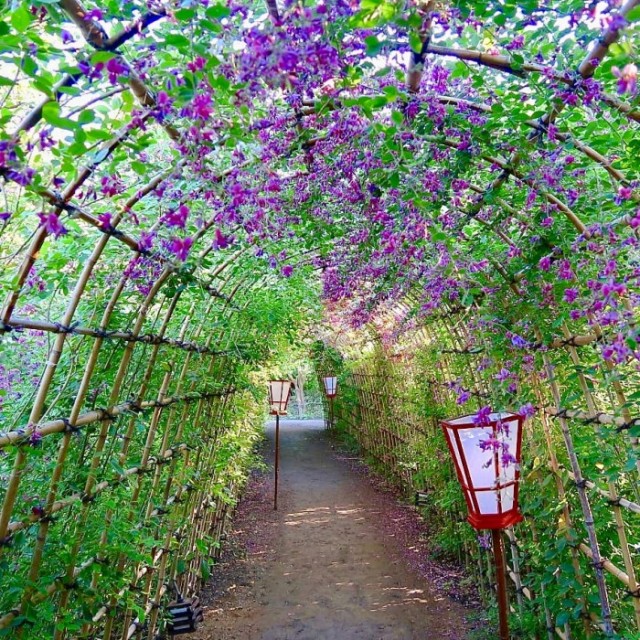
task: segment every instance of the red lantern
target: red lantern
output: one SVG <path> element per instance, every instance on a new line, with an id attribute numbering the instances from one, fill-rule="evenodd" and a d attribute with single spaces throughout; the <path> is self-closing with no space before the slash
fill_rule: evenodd
<path id="1" fill-rule="evenodd" d="M 323 378 L 323 382 L 325 390 L 326 398 L 334 398 L 337 393 L 337 377 L 333 376 L 328 376 Z"/>
<path id="2" fill-rule="evenodd" d="M 444 433 L 453 458 L 458 479 L 462 487 L 469 512 L 468 521 L 475 529 L 504 529 L 522 520 L 518 502 L 523 416 L 510 413 L 490 413 L 488 407 L 476 414 L 442 422 Z"/>
<path id="3" fill-rule="evenodd" d="M 269 382 L 269 395 L 270 415 L 286 415 L 288 402 L 291 394 L 292 386 L 292 382 L 287 380 L 273 380 Z"/>

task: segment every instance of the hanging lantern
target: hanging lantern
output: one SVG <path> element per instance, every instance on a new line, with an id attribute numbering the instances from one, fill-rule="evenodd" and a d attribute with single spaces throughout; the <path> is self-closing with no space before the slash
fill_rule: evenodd
<path id="1" fill-rule="evenodd" d="M 337 377 L 333 376 L 323 377 L 323 382 L 327 398 L 334 398 L 337 393 Z"/>
<path id="2" fill-rule="evenodd" d="M 519 511 L 518 498 L 523 417 L 512 413 L 491 413 L 488 407 L 476 414 L 442 422 L 444 433 L 453 458 L 458 479 L 462 487 L 469 512 L 468 521 L 475 529 L 503 529 L 523 520 Z"/>
<path id="3" fill-rule="evenodd" d="M 286 415 L 288 403 L 293 385 L 289 380 L 273 380 L 269 382 L 269 395 L 270 415 Z"/>

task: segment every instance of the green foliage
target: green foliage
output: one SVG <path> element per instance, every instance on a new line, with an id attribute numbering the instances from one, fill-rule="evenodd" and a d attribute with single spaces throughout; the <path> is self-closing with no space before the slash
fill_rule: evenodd
<path id="1" fill-rule="evenodd" d="M 429 343 L 413 353 L 410 365 L 405 361 L 396 367 L 378 345 L 341 363 L 339 393 L 336 403 L 337 424 L 336 433 L 351 449 L 358 450 L 372 467 L 404 488 L 411 497 L 416 490 L 426 494 L 426 504 L 420 508 L 428 526 L 431 552 L 435 557 L 464 564 L 466 573 L 489 605 L 493 577 L 486 571 L 492 560 L 482 548 L 478 534 L 466 522 L 466 508 L 439 422 L 443 418 L 458 415 L 464 411 L 455 400 L 460 388 L 474 389 L 468 355 L 442 359 L 447 337 L 443 332 L 435 346 Z M 572 637 L 583 638 L 583 605 L 596 616 L 599 610 L 599 600 L 589 560 L 574 548 L 586 538 L 575 487 L 563 465 L 557 477 L 548 466 L 550 445 L 562 464 L 568 466 L 562 440 L 555 429 L 546 436 L 539 416 L 528 423 L 525 437 L 520 502 L 526 521 L 515 527 L 521 581 L 531 598 L 523 597 L 521 605 L 515 606 L 515 593 L 511 595 L 516 611 L 511 620 L 513 638 L 529 638 L 545 635 L 545 606 L 557 627 L 571 626 Z M 627 465 L 627 451 L 619 445 L 619 435 L 602 427 L 595 438 L 592 425 L 573 425 L 574 442 L 586 477 L 595 478 L 599 487 L 606 487 L 608 478 L 616 481 L 620 491 L 635 476 L 634 465 Z M 620 567 L 624 565 L 610 505 L 593 491 L 591 498 L 602 554 Z M 633 609 L 620 584 L 607 575 L 616 627 L 623 629 L 633 626 Z M 557 374 L 564 382 L 567 403 L 581 385 L 568 362 L 559 360 Z M 499 381 L 495 381 L 493 402 L 509 401 Z M 330 357 L 319 343 L 313 350 L 317 363 Z M 638 535 L 637 524 L 626 517 L 628 536 Z M 485 627 L 475 635 L 480 639 L 494 637 Z M 572 514 L 572 525 L 567 526 L 566 509 Z M 620 638 L 634 637 L 632 633 L 621 633 Z M 445 384 L 453 378 L 458 384 Z M 626 494 L 633 500 L 634 491 Z M 526 398 L 526 387 L 520 390 Z M 495 622 L 495 609 L 490 615 Z"/>

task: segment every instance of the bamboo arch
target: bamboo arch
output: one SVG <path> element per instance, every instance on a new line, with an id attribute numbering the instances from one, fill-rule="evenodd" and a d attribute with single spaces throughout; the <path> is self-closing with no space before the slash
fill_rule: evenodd
<path id="1" fill-rule="evenodd" d="M 126 85 L 104 95 L 130 91 L 140 110 L 135 119 L 110 131 L 61 193 L 52 187 L 39 188 L 45 214 L 69 216 L 93 242 L 89 254 L 70 266 L 72 285 L 59 318 L 36 317 L 18 309 L 28 298 L 28 279 L 49 247 L 50 237 L 44 225 L 36 228 L 27 246 L 19 250 L 15 276 L 0 310 L 0 336 L 7 340 L 44 335 L 49 341 L 27 413 L 0 435 L 0 451 L 7 452 L 12 465 L 0 492 L 0 566 L 11 569 L 13 557 L 27 555 L 11 609 L 0 613 L 0 630 L 14 629 L 17 637 L 28 637 L 40 611 L 46 611 L 54 637 L 152 638 L 162 625 L 161 607 L 175 585 L 188 596 L 198 591 L 216 554 L 238 486 L 236 470 L 247 457 L 261 411 L 248 392 L 234 387 L 238 347 L 254 327 L 252 293 L 265 288 L 265 269 L 239 268 L 250 263 L 250 245 L 237 251 L 211 255 L 216 218 L 203 219 L 192 240 L 199 272 L 186 274 L 180 261 L 148 249 L 126 227 L 158 191 L 194 170 L 184 130 L 157 117 L 159 93 L 147 86 L 123 50 L 127 43 L 173 15 L 168 3 L 154 3 L 128 25 L 113 25 L 111 37 L 78 0 L 60 0 L 59 7 L 84 37 L 87 47 L 77 55 L 109 54 L 126 69 Z M 640 514 L 636 469 L 618 470 L 604 483 L 585 472 L 574 441 L 586 428 L 636 433 L 639 419 L 631 412 L 634 377 L 621 381 L 613 364 L 603 365 L 611 375 L 611 389 L 594 385 L 584 348 L 601 343 L 606 330 L 594 321 L 590 333 L 580 333 L 565 324 L 551 341 L 534 325 L 529 342 L 535 344 L 546 378 L 534 373 L 526 379 L 542 410 L 530 426 L 530 446 L 550 467 L 561 514 L 556 533 L 569 545 L 568 557 L 582 592 L 576 596 L 583 620 L 555 623 L 545 595 L 553 586 L 534 577 L 541 563 L 528 563 L 515 532 L 507 532 L 513 549 L 511 573 L 520 607 L 527 598 L 543 613 L 549 637 L 569 638 L 578 626 L 586 635 L 611 634 L 617 617 L 631 617 L 640 629 L 640 603 L 633 556 L 625 513 Z M 410 401 L 396 414 L 390 384 L 420 369 L 406 354 L 396 354 L 403 369 L 387 352 L 373 362 L 362 359 L 343 380 L 348 392 L 337 404 L 338 419 L 369 454 L 407 486 L 415 484 L 404 459 L 412 446 L 434 446 L 433 419 L 425 423 L 412 411 Z M 464 386 L 479 404 L 492 396 L 490 378 L 477 372 L 490 345 L 475 345 L 469 315 L 484 313 L 483 300 L 461 309 L 450 306 L 412 337 L 412 345 L 439 359 L 426 380 L 429 395 L 443 407 L 454 407 L 456 386 Z M 526 185 L 567 218 L 573 234 L 588 237 L 592 231 L 561 194 L 542 187 L 518 150 L 503 158 L 483 150 L 469 153 L 481 176 L 466 187 L 473 198 L 461 213 L 507 245 L 516 245 L 498 220 L 483 221 L 478 216 L 491 200 L 506 219 L 531 226 L 508 197 Z M 431 43 L 433 3 L 427 3 L 420 35 L 421 50 L 412 54 L 406 73 L 407 97 L 417 96 L 428 57 L 451 57 L 526 81 L 543 75 L 578 93 L 622 32 L 610 26 L 574 71 L 548 69 L 530 60 L 516 66 L 510 57 Z M 144 185 L 128 184 L 107 224 L 81 193 L 97 184 L 97 172 L 147 128 L 182 151 Z M 62 72 L 48 96 L 23 115 L 8 139 L 15 144 L 35 133 L 48 107 L 61 103 L 83 79 L 82 72 Z M 573 147 L 613 184 L 629 188 L 635 181 L 606 153 L 584 142 L 575 131 L 558 131 L 553 144 Z M 94 277 L 125 256 L 154 270 L 147 289 L 137 293 L 131 271 L 116 274 L 110 293 L 88 314 Z M 300 144 L 306 151 L 323 145 L 324 136 L 305 138 L 305 121 L 354 108 L 338 98 L 330 104 L 305 100 L 290 119 L 299 137 L 280 154 L 285 160 Z M 197 191 L 178 197 L 178 206 L 218 188 L 252 160 L 221 169 L 215 157 L 230 139 L 223 131 L 197 164 L 210 167 Z M 526 272 L 510 274 L 500 263 L 491 262 L 490 279 L 509 288 L 506 310 L 522 301 Z M 555 101 L 541 118 L 524 122 L 530 141 L 542 138 L 568 106 Z M 633 127 L 640 119 L 636 105 L 602 92 L 599 102 Z M 440 107 L 490 114 L 492 105 L 456 96 L 434 96 Z M 556 368 L 577 379 L 582 403 L 566 403 Z M 447 136 L 426 134 L 421 143 L 454 153 L 460 142 Z M 296 253 L 296 264 L 322 267 L 322 247 Z M 231 433 L 244 443 L 222 467 L 217 463 Z M 598 529 L 593 502 L 604 499 L 614 520 Z M 32 503 L 20 492 L 34 478 L 47 490 Z M 405 315 L 422 305 L 418 295 L 411 289 L 404 291 Z M 272 0 L 265 7 L 276 29 L 286 17 Z M 599 611 L 596 616 L 586 597 L 592 579 L 598 592 Z M 632 215 L 613 220 L 615 228 L 634 234 Z M 603 536 L 619 556 L 625 569 L 601 552 Z M 638 6 L 638 0 L 627 0 L 617 13 L 626 20 Z M 466 562 L 477 561 L 477 548 L 464 541 Z M 620 589 L 628 591 L 633 606 L 618 603 Z M 585 522 L 586 540 L 575 534 L 575 522 Z M 638 436 L 628 435 L 626 444 L 637 452 Z M 530 535 L 539 539 L 547 535 L 532 523 Z M 121 532 L 134 532 L 135 543 L 126 545 Z M 85 106 L 105 98 L 91 93 Z M 148 229 L 160 227 L 160 215 Z"/>

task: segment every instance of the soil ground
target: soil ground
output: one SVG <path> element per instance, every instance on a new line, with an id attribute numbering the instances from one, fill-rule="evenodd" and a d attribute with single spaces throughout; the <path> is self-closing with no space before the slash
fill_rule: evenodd
<path id="1" fill-rule="evenodd" d="M 394 495 L 377 489 L 369 476 L 346 458 L 335 453 L 320 421 L 281 421 L 281 439 L 279 510 L 273 511 L 273 481 L 271 472 L 254 474 L 234 518 L 230 539 L 220 564 L 214 568 L 214 578 L 203 595 L 206 620 L 192 639 L 204 640 L 464 640 L 471 629 L 465 619 L 470 610 L 446 596 L 447 586 L 457 582 L 452 568 L 439 566 L 421 556 L 419 518 L 412 508 L 398 503 Z M 265 457 L 272 464 L 274 427 L 268 424 Z"/>

